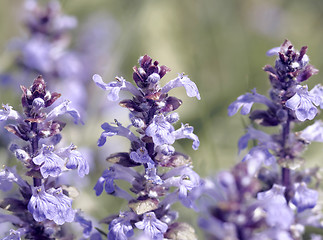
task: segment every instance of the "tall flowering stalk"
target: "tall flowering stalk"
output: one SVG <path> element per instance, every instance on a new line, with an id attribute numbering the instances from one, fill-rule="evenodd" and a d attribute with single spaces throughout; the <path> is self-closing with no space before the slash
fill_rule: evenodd
<path id="1" fill-rule="evenodd" d="M 109 166 L 98 180 L 94 188 L 97 197 L 105 190 L 108 194 L 128 200 L 128 210 L 107 218 L 103 222 L 109 224 L 109 231 L 107 235 L 109 240 L 122 240 L 134 237 L 152 239 L 161 239 L 165 238 L 176 239 L 196 239 L 193 229 L 188 224 L 176 222 L 177 213 L 171 210 L 171 205 L 178 201 L 190 208 L 194 208 L 192 190 L 200 186 L 200 176 L 192 170 L 192 164 L 189 157 L 176 151 L 173 145 L 176 140 L 186 138 L 193 140 L 193 149 L 197 150 L 199 146 L 199 139 L 193 132 L 193 127 L 183 123 L 176 131 L 173 125 L 179 120 L 179 115 L 173 111 L 179 108 L 182 103 L 180 99 L 168 95 L 169 91 L 174 88 L 183 86 L 186 90 L 188 96 L 200 99 L 200 95 L 196 86 L 186 75 L 180 74 L 161 88 L 160 81 L 170 69 L 165 66 L 159 66 L 158 62 L 145 55 L 139 59 L 139 67 L 134 66 L 133 79 L 137 86 L 132 84 L 121 77 L 116 77 L 116 81 L 109 83 L 104 83 L 101 77 L 97 74 L 93 76 L 94 83 L 108 92 L 108 100 L 113 101 L 119 100 L 119 94 L 121 90 L 129 92 L 133 95 L 132 99 L 125 99 L 120 102 L 120 106 L 127 108 L 130 112 L 129 116 L 131 121 L 130 126 L 126 127 L 116 120 L 112 123 L 105 123 L 100 127 L 104 130 L 98 141 L 98 146 L 103 146 L 106 142 L 107 137 L 118 135 L 128 138 L 131 143 L 131 149 L 127 152 L 115 153 L 108 157 Z M 131 184 L 130 192 L 119 187 L 116 183 L 117 179 L 123 180 Z M 135 235 L 136 230 L 140 233 Z M 135 130 L 135 134 L 131 129 Z"/>
<path id="2" fill-rule="evenodd" d="M 89 171 L 89 167 L 87 162 L 83 157 L 74 144 L 64 147 L 59 147 L 55 146 L 61 141 L 61 131 L 66 125 L 61 119 L 63 115 L 69 115 L 73 118 L 75 123 L 81 122 L 79 113 L 74 109 L 69 106 L 70 102 L 66 100 L 53 108 L 54 103 L 61 95 L 46 89 L 46 84 L 43 78 L 39 75 L 34 81 L 29 89 L 21 85 L 22 95 L 21 101 L 23 109 L 22 113 L 17 112 L 10 106 L 6 104 L 0 112 L 0 121 L 6 123 L 5 129 L 19 138 L 13 142 L 9 148 L 16 158 L 24 167 L 26 180 L 18 174 L 14 167 L 5 167 L 0 172 L 0 190 L 7 192 L 12 189 L 13 183 L 17 184 L 19 191 L 15 192 L 14 197 L 9 196 L 3 199 L 0 204 L 1 208 L 11 213 L 11 215 L 6 213 L 0 215 L 0 222 L 11 222 L 16 228 L 16 230 L 11 230 L 10 235 L 6 239 L 19 239 L 24 236 L 27 239 L 54 239 L 66 237 L 69 233 L 62 230 L 61 226 L 66 222 L 73 222 L 75 217 L 76 212 L 72 207 L 72 199 L 69 195 L 70 186 L 63 186 L 59 184 L 58 177 L 71 169 L 77 169 L 79 177 L 84 177 Z"/>
<path id="3" fill-rule="evenodd" d="M 323 125 L 321 121 L 317 121 L 300 132 L 293 132 L 294 125 L 305 121 L 314 119 L 318 112 L 317 107 L 323 108 L 323 89 L 321 85 L 317 85 L 311 90 L 303 83 L 319 71 L 309 64 L 309 59 L 306 54 L 307 47 L 302 47 L 300 51 L 295 50 L 292 44 L 287 39 L 280 47 L 269 50 L 266 55 L 273 56 L 278 56 L 274 67 L 268 65 L 263 68 L 268 73 L 271 86 L 269 97 L 259 94 L 254 90 L 237 98 L 228 108 L 229 117 L 235 114 L 241 109 L 240 114 L 249 116 L 252 121 L 252 125 L 248 127 L 245 135 L 240 138 L 238 145 L 240 153 L 249 146 L 250 140 L 254 143 L 252 147 L 244 157 L 241 163 L 237 164 L 232 170 L 219 173 L 213 180 L 206 180 L 202 190 L 206 194 L 199 200 L 203 203 L 201 207 L 203 213 L 199 225 L 208 232 L 209 239 L 223 239 L 227 237 L 231 239 L 302 239 L 306 235 L 316 239 L 317 235 L 311 233 L 305 229 L 322 228 L 321 215 L 318 211 L 318 192 L 310 187 L 318 184 L 317 174 L 319 168 L 307 169 L 301 169 L 304 162 L 302 155 L 307 146 L 313 141 L 322 142 Z M 265 127 L 274 127 L 278 127 L 278 132 L 274 134 L 269 134 L 261 130 Z M 253 103 L 259 103 L 265 105 L 265 109 L 252 109 Z"/>

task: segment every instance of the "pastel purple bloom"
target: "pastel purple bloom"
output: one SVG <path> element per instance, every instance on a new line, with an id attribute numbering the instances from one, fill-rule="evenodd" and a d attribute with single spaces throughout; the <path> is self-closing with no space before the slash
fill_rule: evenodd
<path id="1" fill-rule="evenodd" d="M 53 71 L 54 61 L 55 56 L 52 54 L 56 52 L 52 50 L 55 46 L 44 37 L 39 35 L 36 35 L 30 39 L 21 46 L 22 60 L 24 65 L 29 68 L 38 71 L 36 72 L 47 73 Z"/>
<path id="2" fill-rule="evenodd" d="M 237 113 L 240 108 L 241 108 L 240 114 L 241 113 L 242 115 L 246 115 L 250 113 L 251 108 L 254 103 L 261 103 L 266 105 L 269 107 L 274 107 L 272 102 L 266 97 L 257 93 L 256 92 L 255 88 L 253 91 L 252 89 L 252 93 L 247 93 L 238 97 L 237 100 L 230 104 L 228 108 L 228 115 L 231 116 L 232 116 Z"/>
<path id="3" fill-rule="evenodd" d="M 201 99 L 200 94 L 197 87 L 195 83 L 189 79 L 186 75 L 182 74 L 178 74 L 178 77 L 175 79 L 168 82 L 161 90 L 162 93 L 168 93 L 171 89 L 184 86 L 183 87 L 185 88 L 186 92 L 189 97 L 195 97 L 199 100 Z"/>
<path id="4" fill-rule="evenodd" d="M 311 95 L 314 95 L 319 97 L 320 99 L 320 108 L 323 109 L 323 86 L 320 84 L 315 85 L 310 91 L 309 91 Z"/>
<path id="5" fill-rule="evenodd" d="M 147 81 L 153 84 L 156 84 L 160 79 L 160 75 L 157 73 L 153 73 L 148 76 Z"/>
<path id="6" fill-rule="evenodd" d="M 167 121 L 172 124 L 177 122 L 179 119 L 179 114 L 175 112 L 171 113 L 166 116 L 166 121 Z"/>
<path id="7" fill-rule="evenodd" d="M 180 199 L 186 198 L 189 191 L 190 191 L 194 188 L 200 186 L 200 179 L 199 175 L 195 172 L 190 168 L 190 167 L 186 166 L 185 167 L 181 167 L 175 168 L 171 170 L 163 175 L 163 179 L 165 179 L 165 186 L 169 187 L 172 186 L 178 187 L 179 191 L 179 195 Z"/>
<path id="8" fill-rule="evenodd" d="M 116 80 L 118 81 L 107 83 L 109 84 L 104 83 L 101 76 L 97 74 L 94 74 L 92 78 L 96 85 L 103 89 L 108 91 L 108 100 L 111 101 L 117 101 L 119 98 L 119 92 L 122 90 L 126 90 L 130 92 L 134 95 L 137 96 L 141 96 L 142 94 L 134 85 L 129 82 L 128 82 L 122 77 L 116 77 Z"/>
<path id="9" fill-rule="evenodd" d="M 48 113 L 46 120 L 47 121 L 53 120 L 57 118 L 59 116 L 64 114 L 68 114 L 72 116 L 75 124 L 78 124 L 79 122 L 83 124 L 83 120 L 82 122 L 79 112 L 76 109 L 68 107 L 71 102 L 69 100 L 65 100 Z"/>
<path id="10" fill-rule="evenodd" d="M 12 183 L 14 182 L 21 188 L 26 188 L 28 189 L 30 187 L 28 183 L 19 176 L 16 172 L 15 168 L 11 168 L 7 167 L 0 171 L 0 190 L 4 191 L 6 192 L 11 190 L 13 185 Z"/>
<path id="11" fill-rule="evenodd" d="M 4 240 L 21 240 L 21 237 L 24 233 L 25 235 L 25 229 L 21 228 L 17 230 L 10 229 L 9 234 L 9 235 L 1 239 Z"/>
<path id="12" fill-rule="evenodd" d="M 299 213 L 307 209 L 315 207 L 317 203 L 318 199 L 318 192 L 314 190 L 307 188 L 307 185 L 303 182 L 301 183 L 295 183 L 294 185 L 295 193 L 293 199 L 292 197 L 292 202 L 297 208 Z"/>
<path id="13" fill-rule="evenodd" d="M 270 190 L 263 192 L 259 192 L 257 195 L 257 199 L 262 201 L 263 208 L 266 212 L 266 220 L 267 224 L 271 227 L 278 227 L 276 228 L 287 230 L 294 221 L 294 215 L 292 211 L 287 204 L 286 199 L 284 195 L 286 187 L 275 184 Z"/>
<path id="14" fill-rule="evenodd" d="M 193 143 L 192 148 L 195 150 L 197 150 L 199 146 L 200 142 L 199 143 L 199 138 L 193 133 L 194 129 L 193 127 L 188 125 L 189 124 L 182 124 L 181 128 L 173 132 L 173 134 L 176 140 L 178 139 L 187 138 L 193 140 Z"/>
<path id="15" fill-rule="evenodd" d="M 167 121 L 163 115 L 157 115 L 155 116 L 154 117 L 153 122 L 148 126 L 145 132 L 147 136 L 149 136 L 153 138 L 153 142 L 157 145 L 169 144 L 173 144 L 175 141 L 175 136 L 173 135 L 174 129 L 174 127 Z"/>
<path id="16" fill-rule="evenodd" d="M 14 110 L 13 109 L 12 111 L 13 107 L 8 105 L 9 104 L 2 104 L 2 108 L 4 109 L 0 109 L 0 122 L 10 120 L 17 120 L 21 118 L 18 112 Z"/>
<path id="17" fill-rule="evenodd" d="M 45 145 L 43 143 L 40 154 L 33 158 L 33 162 L 37 165 L 40 165 L 40 171 L 43 177 L 46 178 L 49 176 L 55 177 L 59 176 L 65 164 L 65 161 L 60 157 L 53 152 L 54 148 L 54 146 L 50 145 L 51 146 Z"/>
<path id="18" fill-rule="evenodd" d="M 269 152 L 269 150 L 263 147 L 260 147 L 256 146 L 258 147 L 253 147 L 249 152 L 243 159 L 242 161 L 257 161 L 261 164 L 265 164 L 265 165 L 269 166 L 276 162 L 276 158 Z"/>
<path id="19" fill-rule="evenodd" d="M 258 233 L 256 233 L 251 240 L 257 240 L 261 239 L 272 240 L 294 240 L 288 230 L 288 229 L 286 230 L 278 228 L 270 228 Z"/>
<path id="20" fill-rule="evenodd" d="M 119 217 L 112 220 L 109 226 L 108 240 L 128 240 L 134 233 L 132 226 L 130 222 L 131 219 L 133 214 L 131 213 L 120 213 Z"/>
<path id="21" fill-rule="evenodd" d="M 296 116 L 299 121 L 305 121 L 306 119 L 311 120 L 316 116 L 318 110 L 317 109 L 314 105 L 318 106 L 321 102 L 321 100 L 319 96 L 312 94 L 314 93 L 308 92 L 307 86 L 302 86 L 298 85 L 297 88 L 295 95 L 286 101 L 285 106 L 290 109 L 294 111 Z"/>
<path id="22" fill-rule="evenodd" d="M 262 200 L 268 203 L 273 201 L 280 204 L 286 204 L 287 202 L 284 195 L 286 187 L 280 185 L 274 184 L 272 188 L 269 190 L 264 192 L 260 192 L 257 194 L 257 198 L 258 200 Z"/>
<path id="23" fill-rule="evenodd" d="M 319 142 L 323 142 L 323 122 L 320 120 L 316 121 L 315 122 L 315 123 L 307 127 L 302 131 L 301 130 L 300 137 L 303 139 L 309 142 L 314 142 L 312 141 Z"/>
<path id="24" fill-rule="evenodd" d="M 193 207 L 193 201 L 192 196 L 189 196 L 189 193 L 194 189 L 201 186 L 200 176 L 189 167 L 188 166 L 185 166 L 181 167 L 175 168 L 164 174 L 162 177 L 164 180 L 164 185 L 162 186 L 169 187 L 177 187 L 179 192 L 175 194 L 178 195 L 178 199 L 182 202 L 183 205 L 189 208 Z M 174 196 L 170 196 L 168 200 L 165 202 L 169 201 L 173 201 L 176 199 L 170 199 Z"/>
<path id="25" fill-rule="evenodd" d="M 253 127 L 249 127 L 246 134 L 241 137 L 238 142 L 238 144 L 239 154 L 243 149 L 247 148 L 249 140 L 254 139 L 255 139 L 259 142 L 258 145 L 264 148 L 269 149 L 275 150 L 278 147 L 276 142 L 272 139 L 272 136 L 260 130 L 254 129 Z"/>
<path id="26" fill-rule="evenodd" d="M 274 55 L 278 56 L 278 52 L 280 52 L 281 48 L 282 47 L 275 47 L 271 49 L 266 52 L 266 55 L 270 57 L 271 56 L 276 56 Z"/>
<path id="27" fill-rule="evenodd" d="M 130 194 L 126 194 L 126 192 L 117 187 L 114 182 L 115 179 L 121 179 L 131 183 L 135 180 L 135 178 L 139 176 L 137 172 L 132 169 L 121 166 L 121 165 L 116 164 L 103 171 L 102 175 L 98 180 L 94 188 L 95 191 L 97 196 L 101 195 L 102 191 L 103 193 L 103 187 L 108 194 L 113 194 L 117 191 L 116 195 L 120 194 L 119 195 L 119 196 L 127 199 L 132 199 L 132 198 Z"/>
<path id="28" fill-rule="evenodd" d="M 61 188 L 57 188 L 57 189 L 52 188 L 47 191 L 47 192 L 56 198 L 57 202 L 56 207 L 55 205 L 56 212 L 55 210 L 56 213 L 53 219 L 52 219 L 56 224 L 61 225 L 65 223 L 66 222 L 73 222 L 74 220 L 75 214 L 75 210 L 72 209 L 72 199 L 66 196 L 63 192 Z"/>
<path id="29" fill-rule="evenodd" d="M 149 155 L 146 148 L 142 147 L 139 147 L 136 152 L 134 151 L 133 150 L 130 154 L 130 157 L 134 162 L 144 164 L 150 162 L 154 163 L 153 162 L 153 161 Z"/>
<path id="30" fill-rule="evenodd" d="M 16 180 L 16 178 L 14 174 L 6 169 L 4 169 L 0 171 L 0 190 L 7 192 L 11 190 L 13 186 L 13 182 L 17 181 Z"/>
<path id="31" fill-rule="evenodd" d="M 76 150 L 76 146 L 73 144 L 72 143 L 69 147 L 59 150 L 61 151 L 57 154 L 63 158 L 67 158 L 68 159 L 66 163 L 66 168 L 71 169 L 78 169 L 78 175 L 81 177 L 83 177 L 89 173 L 89 167 L 88 163 L 84 158 L 80 152 Z"/>
<path id="32" fill-rule="evenodd" d="M 83 229 L 83 237 L 85 238 L 89 238 L 91 234 L 92 228 L 92 222 L 89 220 L 87 220 L 77 212 L 75 213 L 75 217 L 74 221 L 79 223 Z"/>
<path id="33" fill-rule="evenodd" d="M 45 192 L 44 186 L 41 186 L 37 187 L 33 187 L 32 190 L 32 196 L 28 204 L 28 209 L 29 211 L 37 222 L 41 222 L 47 219 L 49 220 L 53 220 L 56 218 L 57 212 L 57 207 L 59 204 L 57 198 L 52 195 Z"/>
<path id="34" fill-rule="evenodd" d="M 127 128 L 123 127 L 120 123 L 116 121 L 116 127 L 112 126 L 108 123 L 103 123 L 101 126 L 101 127 L 104 131 L 101 135 L 98 141 L 98 146 L 100 147 L 104 145 L 107 137 L 111 137 L 117 135 L 122 136 L 127 138 L 132 142 L 140 142 L 140 140 Z"/>
<path id="35" fill-rule="evenodd" d="M 145 176 L 144 176 L 146 179 L 154 184 L 159 185 L 163 184 L 164 182 L 157 173 L 157 169 L 153 161 L 149 161 L 147 165 L 148 165 L 146 169 L 145 170 Z"/>
<path id="36" fill-rule="evenodd" d="M 142 221 L 135 223 L 135 226 L 139 229 L 143 230 L 145 234 L 149 236 L 151 239 L 156 240 L 162 240 L 165 232 L 167 231 L 168 227 L 169 226 L 165 223 L 156 218 L 155 213 L 153 212 L 149 212 L 144 214 L 144 217 Z"/>
<path id="37" fill-rule="evenodd" d="M 294 223 L 294 214 L 293 212 L 286 203 L 282 204 L 276 201 L 268 201 L 266 206 L 265 209 L 267 214 L 266 215 L 266 220 L 267 224 L 271 227 L 275 227 L 280 229 L 289 230 L 291 225 Z"/>

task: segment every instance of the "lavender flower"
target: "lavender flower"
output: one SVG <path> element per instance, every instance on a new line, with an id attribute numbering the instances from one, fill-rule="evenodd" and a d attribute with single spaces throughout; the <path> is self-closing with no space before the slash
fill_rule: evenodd
<path id="1" fill-rule="evenodd" d="M 186 90 L 188 96 L 200 99 L 200 95 L 196 86 L 188 77 L 181 74 L 175 79 L 167 83 L 164 87 L 160 87 L 160 81 L 170 69 L 165 66 L 159 66 L 158 62 L 145 55 L 139 59 L 139 67 L 134 67 L 133 79 L 137 86 L 132 84 L 121 77 L 117 77 L 115 82 L 104 83 L 100 75 L 94 75 L 93 80 L 96 85 L 108 92 L 108 100 L 118 101 L 120 91 L 128 91 L 133 95 L 133 99 L 127 99 L 120 102 L 121 106 L 129 109 L 131 125 L 125 128 L 115 119 L 115 125 L 107 123 L 102 124 L 103 131 L 98 142 L 98 146 L 103 146 L 109 137 L 117 135 L 125 137 L 131 142 L 131 148 L 129 152 L 112 154 L 107 160 L 110 164 L 109 168 L 105 170 L 97 182 L 94 188 L 96 195 L 100 195 L 104 189 L 109 194 L 127 199 L 129 203 L 129 209 L 118 216 L 112 216 L 108 218 L 109 230 L 108 239 L 128 239 L 134 235 L 135 229 L 143 230 L 134 238 L 162 239 L 166 236 L 166 232 L 171 235 L 181 231 L 175 221 L 176 217 L 170 208 L 172 204 L 178 201 L 190 208 L 194 207 L 194 200 L 193 191 L 200 186 L 200 178 L 191 168 L 191 161 L 176 151 L 172 145 L 176 140 L 186 138 L 193 140 L 193 149 L 197 150 L 199 146 L 199 139 L 193 132 L 193 127 L 186 124 L 175 130 L 173 124 L 179 120 L 178 114 L 174 112 L 183 102 L 173 96 L 168 96 L 168 92 L 173 88 L 183 86 Z M 116 183 L 115 179 L 121 179 L 131 184 L 130 190 L 134 196 L 119 187 Z M 138 172 L 132 168 L 138 166 L 142 166 L 144 171 Z M 131 126 L 136 129 L 137 135 L 131 131 Z M 191 237 L 195 238 L 194 231 L 190 231 Z M 167 173 L 166 167 L 172 167 Z M 173 186 L 177 190 L 169 191 Z"/>
<path id="2" fill-rule="evenodd" d="M 240 139 L 238 143 L 239 154 L 248 147 L 250 139 L 254 141 L 253 146 L 236 166 L 229 172 L 222 172 L 213 180 L 205 180 L 201 189 L 195 191 L 194 195 L 200 196 L 197 203 L 201 212 L 200 225 L 206 232 L 209 239 L 223 239 L 227 237 L 234 239 L 300 239 L 308 233 L 304 231 L 307 227 L 322 228 L 321 219 L 323 214 L 317 214 L 313 209 L 317 206 L 318 192 L 307 187 L 308 183 L 313 185 L 314 179 L 312 172 L 308 170 L 303 172 L 298 169 L 305 162 L 301 155 L 311 141 L 322 141 L 322 125 L 319 120 L 299 133 L 292 132 L 295 123 L 314 119 L 318 112 L 317 107 L 322 104 L 322 95 L 321 86 L 317 85 L 309 91 L 307 85 L 301 84 L 319 71 L 309 64 L 309 59 L 306 53 L 308 47 L 302 47 L 300 51 L 295 50 L 291 43 L 287 39 L 280 47 L 269 50 L 266 55 L 273 56 L 278 56 L 274 67 L 268 65 L 263 68 L 269 75 L 271 87 L 268 98 L 253 91 L 249 93 L 242 95 L 228 107 L 228 115 L 231 116 L 237 113 L 241 107 L 241 115 L 248 115 L 253 124 Z M 256 124 L 267 127 L 278 126 L 280 132 L 271 134 L 256 128 Z M 265 105 L 265 110 L 252 109 L 254 103 L 260 103 Z"/>
<path id="3" fill-rule="evenodd" d="M 60 94 L 54 92 L 52 93 L 46 89 L 46 84 L 43 78 L 40 76 L 34 80 L 31 88 L 21 87 L 23 92 L 21 100 L 24 114 L 20 114 L 10 108 L 10 112 L 15 113 L 7 116 L 20 116 L 5 119 L 8 124 L 5 127 L 6 130 L 20 138 L 20 141 L 15 141 L 9 148 L 17 158 L 27 169 L 25 175 L 32 179 L 33 185 L 32 186 L 26 181 L 12 168 L 5 168 L 1 173 L 0 185 L 2 190 L 6 191 L 11 188 L 12 183 L 16 183 L 20 191 L 21 198 L 7 198 L 2 201 L 1 207 L 10 211 L 14 215 L 8 215 L 4 221 L 9 221 L 24 230 L 19 232 L 19 238 L 24 236 L 28 239 L 48 239 L 60 231 L 60 226 L 67 222 L 74 222 L 75 210 L 72 209 L 72 200 L 68 195 L 68 191 L 62 190 L 67 188 L 58 184 L 57 177 L 64 173 L 68 169 L 79 169 L 79 175 L 83 176 L 89 172 L 87 163 L 78 151 L 76 151 L 73 143 L 70 147 L 61 149 L 55 147 L 61 139 L 60 131 L 66 126 L 60 119 L 61 115 L 68 114 L 79 118 L 78 112 L 59 105 L 55 107 L 51 107 L 60 96 Z M 10 216 L 18 218 L 14 222 Z"/>
<path id="4" fill-rule="evenodd" d="M 41 153 L 34 158 L 33 157 L 33 162 L 37 165 L 41 165 L 40 170 L 41 173 L 44 178 L 46 178 L 49 176 L 56 177 L 60 174 L 65 163 L 63 159 L 62 159 L 54 153 L 53 154 L 54 146 L 49 146 L 43 145 L 41 149 Z"/>
<path id="5" fill-rule="evenodd" d="M 160 240 L 164 238 L 163 236 L 165 232 L 166 232 L 168 227 L 166 223 L 164 223 L 156 218 L 155 214 L 153 212 L 149 212 L 144 214 L 144 217 L 142 221 L 135 223 L 135 225 L 138 229 L 142 229 L 146 235 L 147 235 L 152 239 L 156 240 Z"/>

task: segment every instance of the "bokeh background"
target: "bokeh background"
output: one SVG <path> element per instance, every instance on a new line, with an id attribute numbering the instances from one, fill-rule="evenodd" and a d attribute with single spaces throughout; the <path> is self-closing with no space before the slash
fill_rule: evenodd
<path id="1" fill-rule="evenodd" d="M 197 84 L 202 98 L 200 101 L 187 97 L 184 89 L 173 90 L 171 94 L 183 99 L 183 106 L 178 110 L 182 122 L 193 125 L 201 143 L 200 148 L 195 152 L 191 147 L 191 141 L 183 140 L 176 143 L 176 149 L 190 155 L 193 161 L 195 170 L 203 177 L 214 174 L 222 169 L 227 169 L 242 158 L 237 153 L 237 142 L 249 121 L 247 117 L 240 116 L 228 117 L 226 112 L 228 105 L 240 95 L 254 88 L 261 94 L 266 94 L 269 86 L 266 74 L 261 68 L 267 64 L 274 64 L 274 57 L 268 58 L 265 53 L 268 49 L 278 46 L 287 38 L 299 49 L 307 44 L 311 64 L 319 69 L 323 69 L 323 50 L 322 46 L 323 34 L 323 1 L 319 0 L 274 0 L 270 1 L 258 0 L 145 0 L 120 0 L 116 1 L 102 0 L 61 0 L 63 13 L 74 16 L 78 19 L 78 25 L 71 33 L 71 48 L 77 46 L 79 41 L 88 41 L 88 45 L 95 43 L 92 48 L 98 61 L 95 72 L 103 76 L 106 82 L 112 81 L 115 76 L 122 76 L 131 81 L 133 68 L 140 56 L 147 54 L 173 70 L 164 77 L 166 81 L 175 78 L 178 73 L 184 72 Z M 75 206 L 82 208 L 85 212 L 98 218 L 103 218 L 109 214 L 118 212 L 120 208 L 125 207 L 125 202 L 109 196 L 96 197 L 92 188 L 106 165 L 104 158 L 115 151 L 128 151 L 128 143 L 120 139 L 112 139 L 100 150 L 95 144 L 101 132 L 100 125 L 104 122 L 110 122 L 117 118 L 122 123 L 127 122 L 127 110 L 118 110 L 118 103 L 108 103 L 104 92 L 95 85 L 89 77 L 87 101 L 89 105 L 85 118 L 85 125 L 73 126 L 72 122 L 64 129 L 63 134 L 66 142 L 72 141 L 81 148 L 87 149 L 93 157 L 91 176 L 81 181 L 86 190 L 75 201 Z M 0 4 L 0 72 L 5 73 L 12 71 L 16 53 L 11 51 L 9 42 L 16 38 L 22 38 L 28 35 L 23 24 L 24 10 L 23 1 L 2 0 Z M 9 103 L 19 109 L 20 94 L 16 88 L 2 82 L 0 90 L 0 102 Z M 319 164 L 322 160 L 323 147 L 313 144 L 306 154 L 308 166 Z M 178 206 L 181 212 L 181 219 L 194 225 L 197 219 L 196 214 L 191 211 Z M 15 164 L 6 150 L 5 143 L 1 142 L 1 164 Z M 309 88 L 323 81 L 320 72 L 308 82 Z M 33 79 L 25 79 L 31 84 Z"/>

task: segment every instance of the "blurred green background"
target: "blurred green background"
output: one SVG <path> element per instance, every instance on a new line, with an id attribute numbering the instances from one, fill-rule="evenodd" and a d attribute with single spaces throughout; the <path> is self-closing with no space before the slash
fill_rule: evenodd
<path id="1" fill-rule="evenodd" d="M 269 86 L 267 75 L 261 68 L 267 64 L 274 65 L 274 57 L 270 58 L 265 54 L 268 49 L 278 46 L 286 39 L 290 40 L 297 50 L 307 44 L 311 64 L 319 69 L 323 69 L 323 50 L 322 46 L 323 32 L 323 0 L 289 0 L 284 1 L 276 0 L 269 1 L 259 0 L 145 0 L 110 0 L 66 0 L 61 2 L 63 10 L 66 14 L 76 16 L 79 22 L 78 27 L 72 31 L 72 47 L 78 40 L 78 31 L 96 16 L 100 16 L 99 20 L 93 24 L 92 28 L 108 32 L 107 39 L 102 41 L 112 44 L 108 54 L 102 57 L 97 73 L 103 76 L 106 82 L 112 81 L 116 75 L 122 76 L 131 81 L 132 69 L 140 56 L 147 54 L 173 70 L 163 78 L 167 80 L 175 78 L 178 73 L 185 72 L 198 86 L 201 96 L 201 101 L 187 97 L 184 89 L 177 89 L 170 92 L 183 100 L 183 104 L 179 111 L 182 122 L 193 125 L 201 143 L 200 148 L 195 152 L 191 147 L 191 140 L 182 140 L 175 144 L 177 149 L 191 156 L 196 171 L 203 177 L 214 174 L 221 169 L 227 169 L 239 160 L 237 153 L 237 141 L 244 131 L 243 127 L 248 123 L 248 118 L 239 115 L 229 118 L 226 111 L 228 105 L 240 95 L 254 88 L 261 94 L 266 94 Z M 22 24 L 23 8 L 23 1 L 2 0 L 0 10 L 0 72 L 6 71 L 12 62 L 13 56 L 7 48 L 8 41 L 16 37 L 26 36 L 26 32 Z M 88 146 L 101 153 L 96 156 L 107 156 L 115 151 L 113 141 L 101 149 L 96 148 L 96 142 L 101 132 L 100 125 L 105 121 L 111 121 L 116 117 L 120 122 L 127 121 L 121 118 L 126 115 L 117 116 L 107 108 L 105 113 L 90 116 L 84 126 L 68 127 L 62 132 L 78 146 Z M 98 207 L 92 188 L 105 165 L 102 157 L 95 164 L 102 166 L 94 175 L 88 193 L 81 193 L 81 197 L 76 199 L 76 206 L 81 207 L 87 212 L 100 218 L 118 211 L 119 206 L 126 203 L 109 196 L 99 196 L 101 206 Z M 306 155 L 310 165 L 320 162 L 323 150 L 320 145 L 314 145 Z M 0 102 L 18 104 L 20 94 L 9 92 L 2 87 L 0 91 Z M 192 211 L 181 208 L 182 219 L 193 224 L 197 219 Z M 105 93 L 92 84 L 90 91 L 93 96 L 100 95 L 104 100 Z M 309 88 L 323 81 L 320 73 L 308 82 Z M 102 24 L 102 21 L 113 22 L 113 24 Z M 126 146 L 119 151 L 128 151 Z M 91 103 L 95 105 L 95 100 L 90 99 Z"/>

